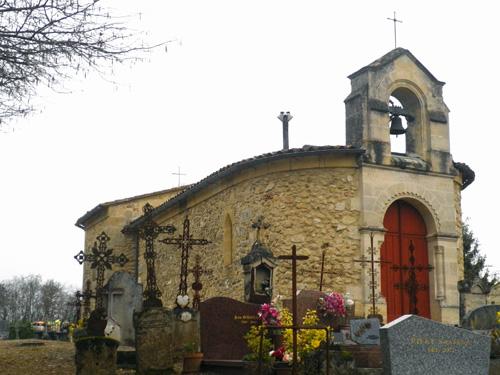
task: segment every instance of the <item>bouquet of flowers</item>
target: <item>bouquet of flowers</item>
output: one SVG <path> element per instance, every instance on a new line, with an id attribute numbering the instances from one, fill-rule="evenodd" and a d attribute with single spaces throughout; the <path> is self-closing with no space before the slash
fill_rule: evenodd
<path id="1" fill-rule="evenodd" d="M 319 298 L 318 303 L 318 311 L 325 316 L 327 315 L 344 317 L 346 315 L 346 311 L 344 298 L 342 294 L 335 292 L 331 292 L 333 293 L 328 294 L 323 297 Z"/>
<path id="2" fill-rule="evenodd" d="M 276 326 L 280 326 L 281 324 L 280 314 L 278 309 L 270 304 L 262 304 L 259 310 L 258 315 L 259 318 L 262 323 L 262 324 L 267 325 Z"/>

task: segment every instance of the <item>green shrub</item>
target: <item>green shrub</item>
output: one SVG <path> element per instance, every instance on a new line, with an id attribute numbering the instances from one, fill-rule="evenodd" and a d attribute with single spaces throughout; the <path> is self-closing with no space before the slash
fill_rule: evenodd
<path id="1" fill-rule="evenodd" d="M 16 339 L 16 326 L 17 326 L 19 337 L 19 339 L 29 339 L 34 337 L 34 334 L 32 329 L 31 322 L 23 321 L 19 321 L 11 324 L 9 328 L 9 339 Z"/>

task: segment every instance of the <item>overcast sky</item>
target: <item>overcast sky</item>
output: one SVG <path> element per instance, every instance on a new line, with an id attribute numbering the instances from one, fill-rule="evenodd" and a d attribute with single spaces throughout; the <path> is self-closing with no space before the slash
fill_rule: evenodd
<path id="1" fill-rule="evenodd" d="M 463 217 L 470 217 L 470 223 L 493 270 L 500 270 L 500 254 L 497 250 L 498 212 L 497 147 L 500 133 L 498 117 L 493 110 L 498 107 L 500 80 L 498 73 L 500 24 L 494 1 L 459 2 L 409 1 L 188 1 L 111 1 L 123 13 L 137 13 L 135 26 L 147 31 L 152 41 L 176 40 L 168 45 L 168 53 L 162 48 L 151 54 L 146 62 L 116 68 L 113 78 L 118 84 L 109 83 L 94 75 L 79 77 L 65 84 L 71 94 L 57 94 L 42 88 L 38 100 L 41 112 L 17 121 L 0 133 L 1 182 L 0 187 L 0 280 L 34 273 L 79 287 L 82 269 L 72 257 L 83 248 L 84 232 L 73 225 L 76 220 L 99 203 L 177 186 L 176 172 L 181 167 L 183 184 L 196 182 L 229 163 L 282 148 L 281 122 L 276 118 L 280 111 L 290 111 L 294 117 L 290 124 L 290 145 L 345 145 L 345 112 L 343 100 L 350 92 L 349 75 L 394 48 L 393 24 L 387 20 L 395 11 L 403 23 L 398 25 L 398 46 L 409 49 L 440 81 L 445 81 L 444 98 L 450 110 L 451 151 L 455 161 L 467 163 L 476 173 L 476 181 L 463 192 Z"/>

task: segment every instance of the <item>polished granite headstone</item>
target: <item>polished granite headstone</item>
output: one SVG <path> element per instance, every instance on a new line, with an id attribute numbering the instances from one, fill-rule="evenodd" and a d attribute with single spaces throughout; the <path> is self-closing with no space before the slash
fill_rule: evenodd
<path id="1" fill-rule="evenodd" d="M 444 375 L 487 375 L 489 370 L 490 338 L 486 336 L 477 334 L 467 330 L 447 325 L 414 315 L 405 315 L 380 328 L 380 334 L 383 357 L 384 375 L 406 375 L 421 374 Z"/>

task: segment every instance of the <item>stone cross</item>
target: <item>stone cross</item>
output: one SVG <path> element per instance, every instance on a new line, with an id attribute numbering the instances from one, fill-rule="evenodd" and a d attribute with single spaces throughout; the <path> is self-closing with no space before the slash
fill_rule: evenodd
<path id="1" fill-rule="evenodd" d="M 194 310 L 199 310 L 200 300 L 200 292 L 203 286 L 200 280 L 201 275 L 211 275 L 213 270 L 206 270 L 202 268 L 200 264 L 202 259 L 198 253 L 195 258 L 195 266 L 191 269 L 187 271 L 191 272 L 194 276 L 194 283 L 192 284 L 192 288 L 194 291 L 194 295 L 193 299 L 192 306 Z"/>
<path id="2" fill-rule="evenodd" d="M 257 230 L 256 235 L 256 242 L 259 242 L 260 244 L 260 233 L 261 229 L 268 229 L 270 226 L 270 224 L 264 222 L 264 217 L 260 215 L 254 223 L 252 223 L 252 228 Z"/>
<path id="3" fill-rule="evenodd" d="M 123 253 L 118 256 L 112 255 L 113 249 L 107 249 L 107 242 L 111 239 L 104 231 L 99 235 L 97 236 L 90 253 L 89 252 L 85 253 L 81 251 L 77 254 L 74 257 L 80 265 L 86 262 L 90 263 L 90 267 L 93 269 L 97 269 L 96 300 L 96 308 L 103 309 L 103 295 L 104 277 L 105 269 L 111 270 L 113 264 L 118 263 L 121 267 L 128 262 L 128 258 Z"/>
<path id="4" fill-rule="evenodd" d="M 159 241 L 165 244 L 173 244 L 178 245 L 178 248 L 181 249 L 181 261 L 180 282 L 179 286 L 178 295 L 183 296 L 187 295 L 187 284 L 188 268 L 189 252 L 193 247 L 193 245 L 197 245 L 204 246 L 212 242 L 205 239 L 194 239 L 190 232 L 190 222 L 187 216 L 186 217 L 183 224 L 183 234 L 176 238 L 166 238 Z"/>
<path id="5" fill-rule="evenodd" d="M 387 18 L 388 20 L 393 21 L 394 25 L 394 48 L 397 48 L 397 39 L 396 28 L 396 24 L 397 22 L 402 23 L 402 20 L 400 20 L 396 19 L 396 13 L 394 10 L 393 18 Z"/>
<path id="6" fill-rule="evenodd" d="M 172 225 L 161 226 L 152 220 L 151 214 L 153 210 L 153 206 L 148 203 L 143 207 L 143 211 L 146 217 L 146 222 L 138 231 L 139 237 L 145 241 L 145 251 L 144 256 L 146 263 L 147 276 L 146 279 L 146 287 L 143 293 L 144 299 L 144 307 L 162 307 L 161 293 L 157 285 L 155 269 L 155 265 L 156 253 L 154 249 L 154 242 L 158 235 L 162 233 L 173 234 L 177 229 Z"/>
<path id="7" fill-rule="evenodd" d="M 293 329 L 292 327 L 293 335 L 293 362 L 292 373 L 296 375 L 297 367 L 296 369 L 297 359 L 297 298 L 296 275 L 296 266 L 298 260 L 306 260 L 310 257 L 296 254 L 296 247 L 294 244 L 292 247 L 292 255 L 286 255 L 278 256 L 278 259 L 288 260 L 292 260 L 292 321 Z"/>
<path id="8" fill-rule="evenodd" d="M 364 254 L 359 260 L 354 260 L 354 262 L 360 263 L 363 268 L 368 264 L 370 264 L 370 269 L 369 271 L 371 279 L 369 284 L 371 291 L 369 297 L 372 305 L 370 309 L 370 315 L 378 315 L 378 309 L 376 306 L 376 302 L 378 298 L 376 291 L 376 287 L 379 285 L 375 279 L 377 272 L 375 269 L 375 263 L 389 263 L 391 262 L 380 260 L 375 260 L 374 257 L 375 250 L 373 242 L 374 240 L 374 234 L 372 231 L 370 234 L 370 246 L 368 250 L 370 251 L 370 257 L 371 258 L 367 259 Z"/>
<path id="9" fill-rule="evenodd" d="M 405 290 L 409 296 L 410 309 L 410 314 L 418 315 L 419 313 L 417 306 L 418 301 L 417 296 L 418 291 L 428 289 L 428 285 L 419 284 L 416 278 L 416 271 L 430 271 L 435 268 L 430 265 L 415 265 L 414 248 L 413 242 L 410 240 L 409 250 L 410 254 L 409 261 L 409 266 L 407 265 L 397 266 L 395 265 L 391 268 L 395 271 L 401 270 L 405 272 L 409 272 L 409 276 L 407 281 L 403 283 L 396 283 L 395 286 L 396 288 Z"/>

